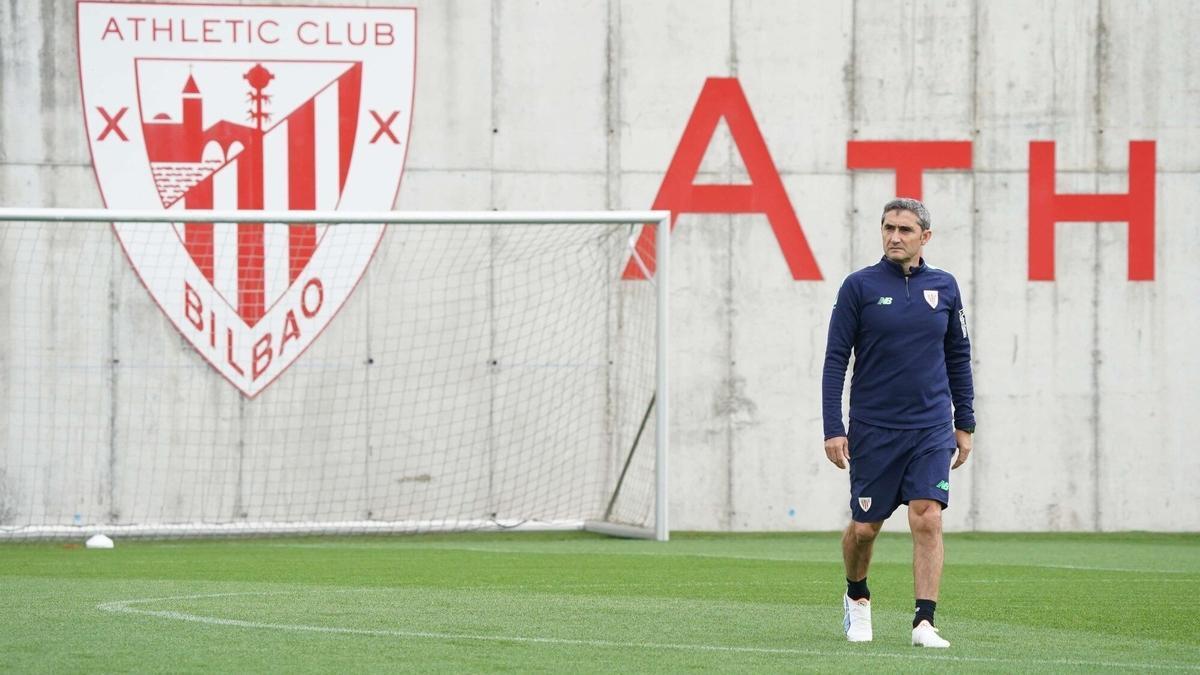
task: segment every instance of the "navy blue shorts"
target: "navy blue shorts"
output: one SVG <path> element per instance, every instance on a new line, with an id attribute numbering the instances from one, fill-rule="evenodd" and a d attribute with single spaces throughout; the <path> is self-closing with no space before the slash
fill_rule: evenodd
<path id="1" fill-rule="evenodd" d="M 859 522 L 877 522 L 885 520 L 902 504 L 907 504 L 914 499 L 927 499 L 940 502 L 945 509 L 949 504 L 949 476 L 951 461 L 957 449 L 953 423 L 919 429 L 893 429 L 875 426 L 851 419 L 848 436 L 850 458 L 851 504 L 852 520 Z"/>

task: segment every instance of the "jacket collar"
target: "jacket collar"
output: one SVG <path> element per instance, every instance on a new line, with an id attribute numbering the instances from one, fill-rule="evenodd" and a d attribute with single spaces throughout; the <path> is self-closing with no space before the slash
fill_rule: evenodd
<path id="1" fill-rule="evenodd" d="M 902 277 L 919 274 L 927 269 L 927 265 L 923 257 L 919 259 L 919 264 L 913 268 L 910 275 L 905 275 L 900 264 L 891 260 L 885 255 L 881 257 L 881 263 L 897 275 Z"/>

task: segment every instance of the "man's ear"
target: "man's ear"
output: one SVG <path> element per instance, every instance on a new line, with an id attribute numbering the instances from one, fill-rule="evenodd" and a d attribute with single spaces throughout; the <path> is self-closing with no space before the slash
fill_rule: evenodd
<path id="1" fill-rule="evenodd" d="M 927 229 L 922 231 L 922 246 L 928 243 L 932 237 L 933 233 L 931 229 Z"/>

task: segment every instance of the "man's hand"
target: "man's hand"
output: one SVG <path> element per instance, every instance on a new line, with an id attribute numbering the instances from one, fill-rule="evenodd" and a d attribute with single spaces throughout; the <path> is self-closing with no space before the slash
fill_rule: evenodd
<path id="1" fill-rule="evenodd" d="M 973 435 L 966 431 L 955 429 L 956 444 L 958 449 L 958 453 L 952 465 L 951 469 L 956 469 L 964 464 L 967 460 L 973 448 Z"/>
<path id="2" fill-rule="evenodd" d="M 846 469 L 849 459 L 848 444 L 848 440 L 846 436 L 835 436 L 824 441 L 825 451 L 828 459 L 840 469 Z"/>

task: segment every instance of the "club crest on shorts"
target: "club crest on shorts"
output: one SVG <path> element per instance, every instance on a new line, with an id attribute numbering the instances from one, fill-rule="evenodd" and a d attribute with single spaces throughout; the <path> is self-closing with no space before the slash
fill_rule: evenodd
<path id="1" fill-rule="evenodd" d="M 860 507 L 864 512 L 869 511 L 872 503 L 872 498 L 868 497 L 858 497 L 858 503 Z"/>
<path id="2" fill-rule="evenodd" d="M 936 290 L 923 290 L 924 298 L 931 308 L 936 309 L 938 305 L 939 297 L 939 292 Z"/>
<path id="3" fill-rule="evenodd" d="M 392 8 L 81 2 L 77 3 L 79 66 L 86 130 L 100 191 L 108 209 L 390 211 L 397 192 L 407 150 L 414 88 L 416 10 Z M 177 329 L 210 364 L 248 398 L 258 395 L 306 350 L 331 321 L 359 283 L 383 235 L 384 225 L 345 227 L 248 223 L 113 223 L 113 228 L 131 265 L 155 301 Z"/>

